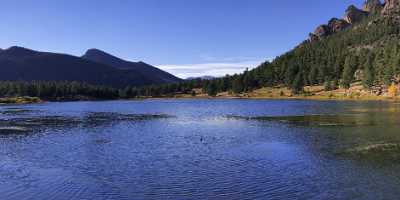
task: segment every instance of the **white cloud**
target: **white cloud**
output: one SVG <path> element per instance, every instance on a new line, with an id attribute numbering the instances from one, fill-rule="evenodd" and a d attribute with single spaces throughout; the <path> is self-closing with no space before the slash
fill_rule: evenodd
<path id="1" fill-rule="evenodd" d="M 195 64 L 169 65 L 162 65 L 156 66 L 159 68 L 177 76 L 182 78 L 195 77 L 205 76 L 205 75 L 218 77 L 223 76 L 227 74 L 232 75 L 236 73 L 242 73 L 246 68 L 251 69 L 256 67 L 265 60 L 260 60 L 256 61 L 252 61 L 230 62 L 215 62 Z M 225 61 L 227 60 L 222 60 Z"/>

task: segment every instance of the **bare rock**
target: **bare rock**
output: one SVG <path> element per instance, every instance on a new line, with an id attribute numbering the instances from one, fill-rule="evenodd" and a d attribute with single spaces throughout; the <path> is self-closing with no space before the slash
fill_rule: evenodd
<path id="1" fill-rule="evenodd" d="M 400 0 L 385 0 L 384 7 L 382 12 L 384 13 L 382 14 L 388 14 L 394 11 L 399 11 L 400 9 Z"/>
<path id="2" fill-rule="evenodd" d="M 328 25 L 321 25 L 317 27 L 313 34 L 319 38 L 322 38 L 327 36 L 331 34 L 331 31 Z"/>
<path id="3" fill-rule="evenodd" d="M 383 5 L 380 0 L 366 0 L 364 4 L 363 5 L 362 11 L 363 10 L 365 12 L 371 12 L 380 11 L 383 7 Z"/>
<path id="4" fill-rule="evenodd" d="M 316 28 L 314 32 L 310 34 L 310 41 L 317 41 L 328 36 L 332 34 L 337 33 L 346 29 L 351 25 L 344 20 L 335 18 L 332 18 L 327 25 L 321 25 Z"/>
<path id="5" fill-rule="evenodd" d="M 321 39 L 313 33 L 310 33 L 309 36 L 309 40 L 307 41 L 311 42 L 318 41 Z"/>
<path id="6" fill-rule="evenodd" d="M 360 21 L 366 16 L 369 14 L 359 9 L 353 5 L 350 6 L 349 6 L 345 13 L 344 17 L 343 18 L 347 23 L 352 24 L 356 23 Z"/>
<path id="7" fill-rule="evenodd" d="M 344 20 L 335 18 L 333 18 L 329 21 L 328 26 L 329 28 L 331 33 L 336 33 L 342 31 L 346 29 L 350 26 L 350 24 Z"/>
<path id="8" fill-rule="evenodd" d="M 358 69 L 354 74 L 354 80 L 359 81 L 363 80 L 364 78 L 364 70 Z"/>

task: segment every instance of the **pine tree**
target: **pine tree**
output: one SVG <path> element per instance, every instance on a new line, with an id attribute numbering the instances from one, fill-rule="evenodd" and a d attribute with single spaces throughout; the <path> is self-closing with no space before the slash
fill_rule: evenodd
<path id="1" fill-rule="evenodd" d="M 213 81 L 209 84 L 208 85 L 207 90 L 207 94 L 210 96 L 216 96 L 217 94 L 217 86 L 215 82 Z"/>
<path id="2" fill-rule="evenodd" d="M 291 88 L 293 92 L 293 93 L 297 94 L 303 91 L 304 83 L 303 77 L 303 73 L 301 72 L 297 74 L 296 77 L 293 82 Z"/>
<path id="3" fill-rule="evenodd" d="M 364 69 L 363 73 L 364 73 L 362 82 L 365 88 L 369 89 L 373 86 L 375 78 L 374 75 L 374 70 L 372 64 L 371 57 L 369 56 L 364 64 Z"/>
<path id="4" fill-rule="evenodd" d="M 350 88 L 350 84 L 351 84 L 354 78 L 354 72 L 355 66 L 354 57 L 350 56 L 348 56 L 345 61 L 342 77 L 342 81 L 341 83 L 342 87 L 346 88 L 346 89 Z"/>
<path id="5" fill-rule="evenodd" d="M 236 94 L 238 94 L 242 92 L 243 92 L 244 89 L 242 81 L 240 77 L 241 76 L 238 76 L 234 78 L 232 84 L 232 92 Z"/>

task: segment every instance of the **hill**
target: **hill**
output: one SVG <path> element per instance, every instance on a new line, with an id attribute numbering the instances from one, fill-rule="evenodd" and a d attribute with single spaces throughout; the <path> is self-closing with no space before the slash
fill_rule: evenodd
<path id="1" fill-rule="evenodd" d="M 319 26 L 314 32 L 310 34 L 310 38 L 289 52 L 277 58 L 271 63 L 266 63 L 253 71 L 257 74 L 264 73 L 263 82 L 264 85 L 270 85 L 283 84 L 297 92 L 302 90 L 303 86 L 312 85 L 327 85 L 326 89 L 332 89 L 340 86 L 344 88 L 348 88 L 352 82 L 359 80 L 363 82 L 364 86 L 369 89 L 375 86 L 388 85 L 399 82 L 398 76 L 400 72 L 400 41 L 399 35 L 400 31 L 399 20 L 399 0 L 392 0 L 386 1 L 384 5 L 378 0 L 367 0 L 364 4 L 362 10 L 352 5 L 347 9 L 343 19 L 332 18 L 328 24 Z"/>
<path id="2" fill-rule="evenodd" d="M 168 78 L 159 75 L 162 71 L 143 63 L 137 70 L 134 65 L 131 69 L 124 69 L 93 61 L 79 57 L 64 54 L 36 51 L 21 47 L 11 47 L 4 50 L 0 50 L 0 80 L 5 81 L 74 81 L 83 82 L 96 85 L 105 85 L 119 88 L 129 86 L 138 86 L 176 82 L 180 80 L 175 77 L 167 76 Z"/>
<path id="3" fill-rule="evenodd" d="M 191 92 L 190 87 L 202 87 L 203 91 L 211 95 L 226 91 L 237 94 L 249 92 L 260 88 L 281 87 L 287 87 L 294 93 L 305 93 L 305 86 L 324 86 L 324 91 L 349 88 L 354 82 L 361 82 L 364 89 L 376 95 L 387 93 L 389 86 L 399 84 L 400 80 L 400 0 L 387 0 L 383 3 L 378 0 L 366 0 L 361 9 L 351 4 L 341 18 L 333 18 L 325 24 L 319 26 L 311 33 L 310 37 L 288 52 L 276 58 L 271 62 L 266 61 L 253 70 L 237 75 L 199 82 L 188 82 L 172 87 L 161 86 L 157 88 L 165 94 Z M 157 89 L 151 88 L 157 94 Z M 175 88 L 181 88 L 177 93 Z"/>

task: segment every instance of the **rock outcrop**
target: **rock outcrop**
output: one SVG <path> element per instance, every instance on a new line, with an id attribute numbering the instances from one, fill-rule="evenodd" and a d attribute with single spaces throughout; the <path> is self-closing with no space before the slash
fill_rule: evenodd
<path id="1" fill-rule="evenodd" d="M 362 10 L 365 12 L 374 12 L 382 10 L 383 6 L 383 5 L 380 0 L 366 0 L 363 6 Z"/>
<path id="2" fill-rule="evenodd" d="M 319 38 L 325 37 L 331 34 L 330 27 L 329 29 L 328 25 L 321 25 L 317 27 L 313 33 L 313 34 Z"/>
<path id="3" fill-rule="evenodd" d="M 389 10 L 395 8 L 397 4 L 400 8 L 400 0 L 385 0 L 385 9 L 380 0 L 366 0 L 363 6 L 362 10 L 353 5 L 349 6 L 346 11 L 343 19 L 333 18 L 326 24 L 321 25 L 317 27 L 313 33 L 310 33 L 309 41 L 317 41 L 322 39 L 330 35 L 343 31 L 362 20 L 370 14 L 376 11 L 385 10 Z"/>
<path id="4" fill-rule="evenodd" d="M 337 33 L 344 30 L 348 28 L 351 24 L 342 19 L 332 18 L 326 26 L 326 24 L 318 26 L 314 31 L 314 32 L 310 34 L 310 40 L 312 41 L 316 41 L 326 37 L 332 34 Z"/>
<path id="5" fill-rule="evenodd" d="M 328 26 L 329 28 L 331 33 L 336 33 L 344 30 L 348 28 L 351 24 L 350 24 L 346 21 L 342 19 L 333 18 L 328 22 Z"/>
<path id="6" fill-rule="evenodd" d="M 385 0 L 385 2 L 384 7 L 382 12 L 384 13 L 382 14 L 387 14 L 392 12 L 395 11 L 399 11 L 400 9 L 400 0 Z"/>
<path id="7" fill-rule="evenodd" d="M 350 6 L 349 6 L 343 18 L 344 20 L 350 24 L 352 24 L 356 23 L 360 21 L 366 16 L 367 16 L 367 13 L 359 9 L 353 5 L 352 5 Z"/>

